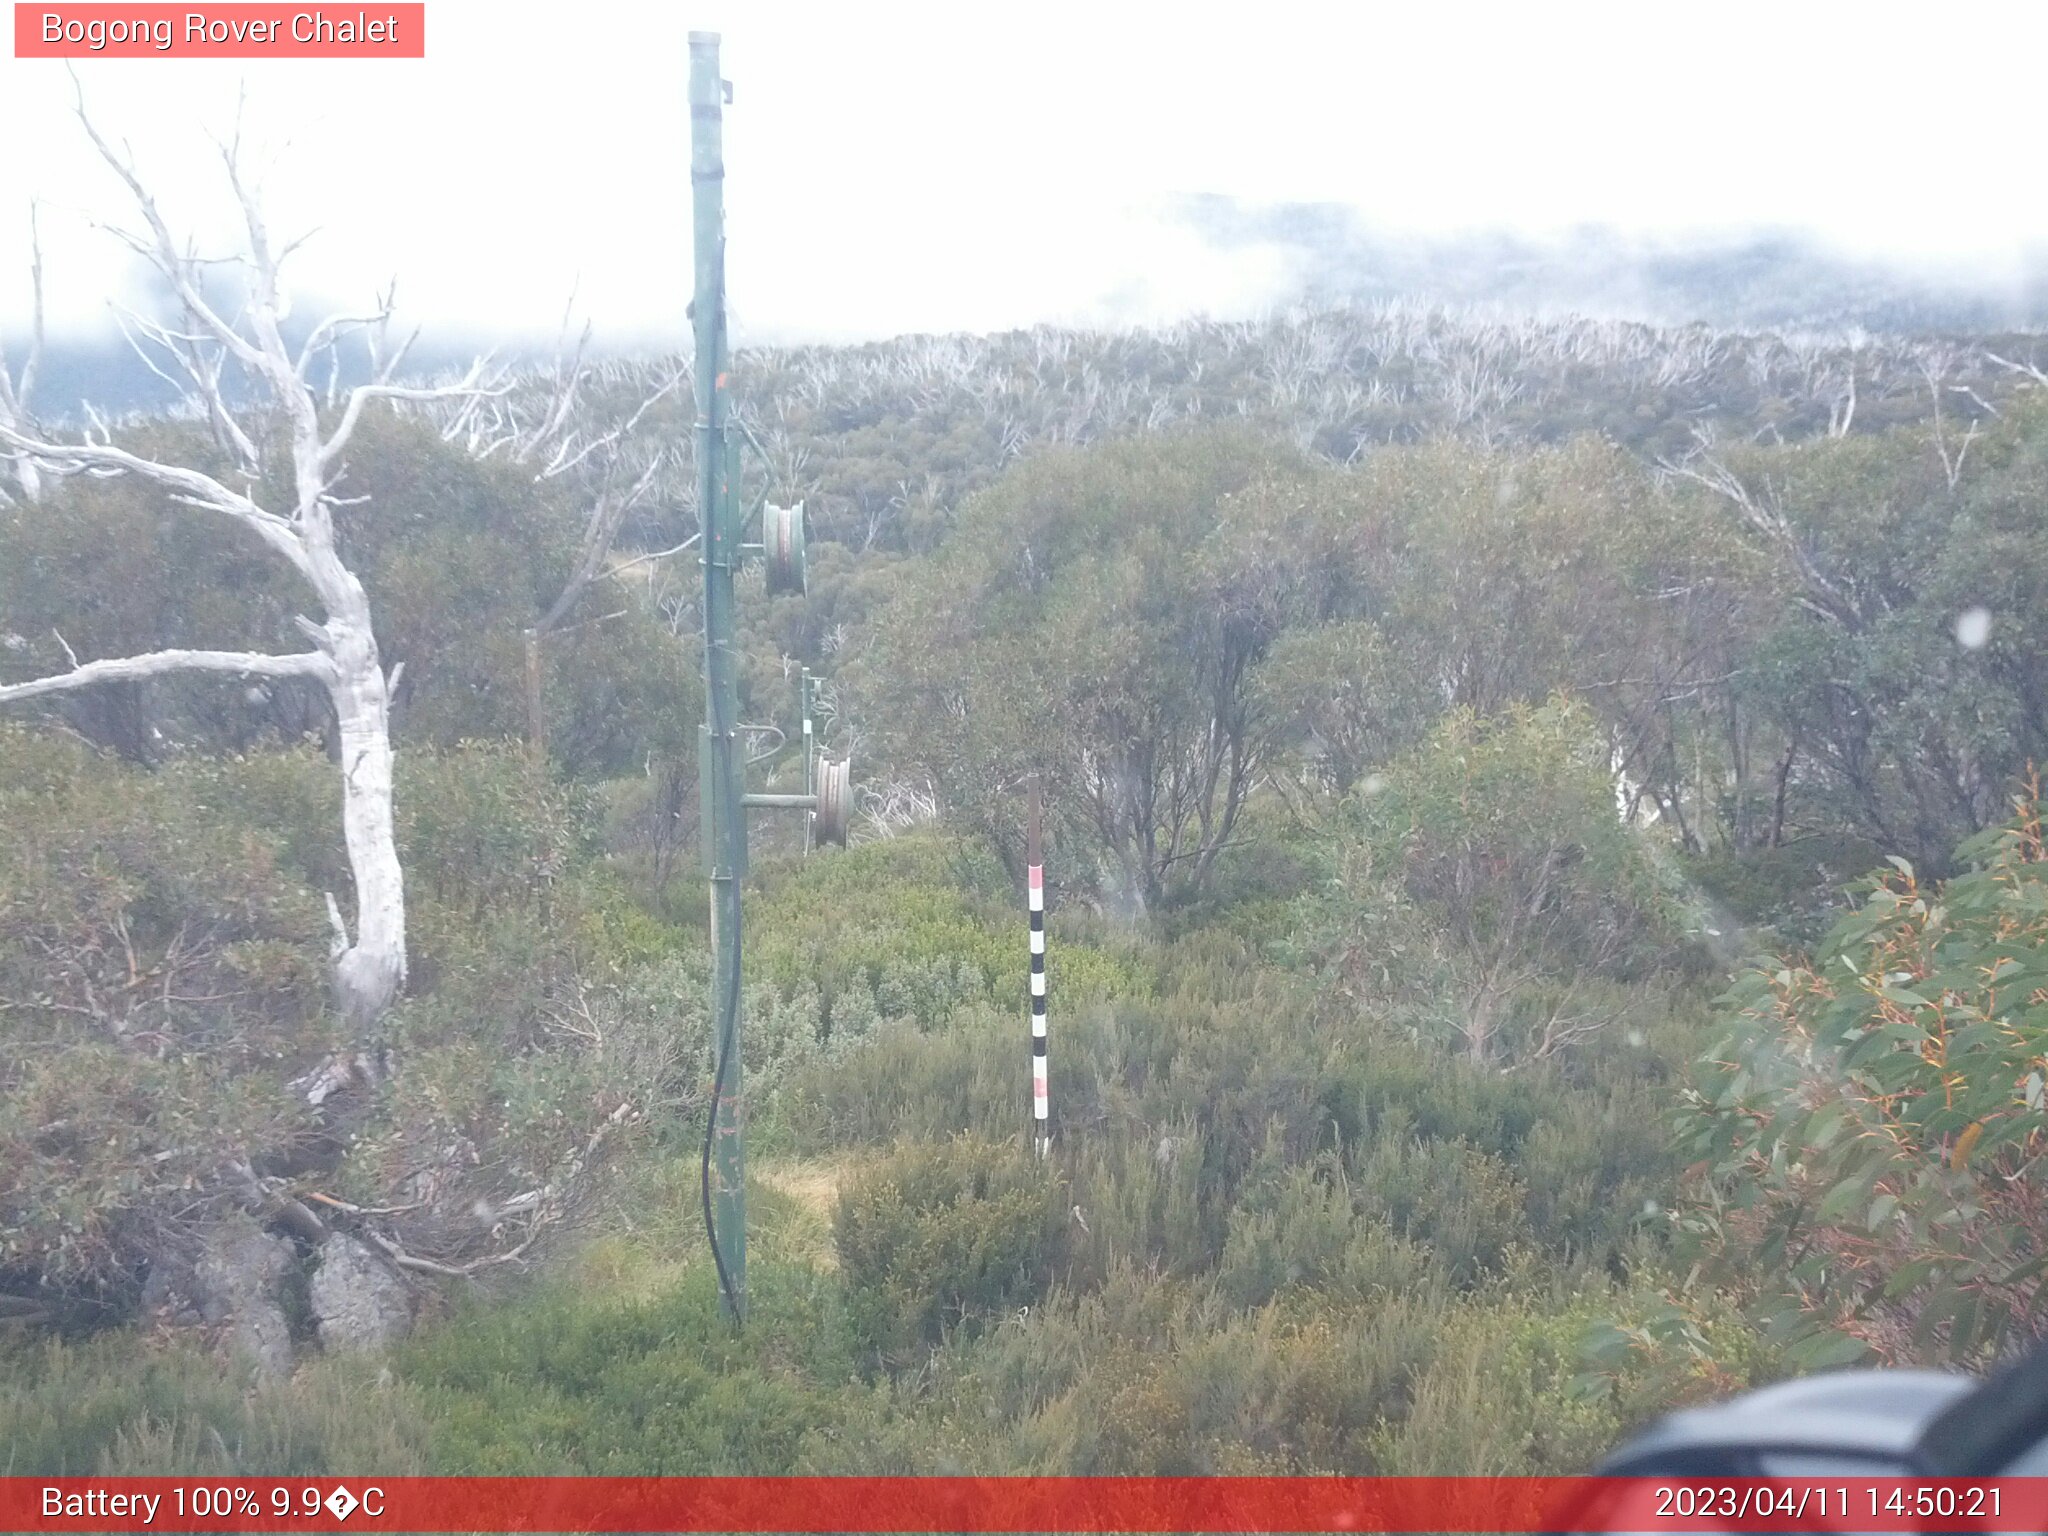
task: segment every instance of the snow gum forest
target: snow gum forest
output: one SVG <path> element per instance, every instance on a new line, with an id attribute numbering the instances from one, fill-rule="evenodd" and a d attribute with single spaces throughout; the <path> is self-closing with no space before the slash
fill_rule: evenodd
<path id="1" fill-rule="evenodd" d="M 9 333 L 0 372 L 0 1428 L 12 1473 L 1525 1473 L 1577 1471 L 1657 1412 L 1849 1361 L 1989 1366 L 2044 1332 L 2048 873 L 2038 769 L 2048 754 L 2048 351 L 2029 334 L 1650 325 L 1374 301 L 1112 334 L 1053 329 L 737 353 L 749 491 L 808 514 L 808 589 L 740 578 L 743 697 L 757 791 L 800 791 L 798 674 L 818 675 L 817 731 L 856 786 L 848 847 L 811 847 L 785 812 L 754 817 L 743 974 L 751 1320 L 722 1322 L 697 1185 L 712 1078 L 707 900 L 697 844 L 702 612 L 688 358 L 618 358 L 568 340 L 552 362 L 454 373 L 411 365 L 387 301 L 309 328 L 279 298 L 283 244 L 243 196 L 246 272 L 233 306 L 135 181 L 133 234 L 179 320 L 133 322 L 182 406 L 92 417 L 38 406 L 39 336 Z M 1031 1156 L 1023 785 L 1045 795 L 1052 1149 Z"/>

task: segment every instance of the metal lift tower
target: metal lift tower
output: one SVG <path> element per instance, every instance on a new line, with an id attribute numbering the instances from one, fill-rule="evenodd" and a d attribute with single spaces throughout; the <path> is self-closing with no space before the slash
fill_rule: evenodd
<path id="1" fill-rule="evenodd" d="M 750 794 L 745 791 L 744 723 L 739 720 L 739 662 L 735 617 L 735 578 L 743 557 L 762 556 L 769 594 L 805 590 L 804 508 L 761 504 L 762 542 L 743 544 L 740 443 L 751 436 L 731 410 L 724 274 L 722 114 L 731 92 L 719 73 L 719 35 L 694 31 L 689 38 L 695 288 L 693 304 L 695 443 L 702 571 L 706 713 L 699 741 L 701 837 L 710 885 L 713 1027 L 716 1055 L 711 1108 L 703 1147 L 702 1202 L 725 1312 L 737 1325 L 746 1314 L 742 1060 L 740 1031 L 741 887 L 747 868 L 747 810 L 752 807 L 810 812 L 807 842 L 845 844 L 850 818 L 850 763 L 817 756 L 811 726 L 812 679 L 805 673 L 801 693 L 804 794 Z"/>

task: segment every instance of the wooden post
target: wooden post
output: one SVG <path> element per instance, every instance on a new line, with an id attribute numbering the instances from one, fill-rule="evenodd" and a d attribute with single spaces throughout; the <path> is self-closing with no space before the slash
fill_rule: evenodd
<path id="1" fill-rule="evenodd" d="M 529 628 L 524 635 L 524 686 L 530 754 L 536 763 L 546 761 L 547 737 L 543 690 L 544 675 L 542 651 L 543 633 L 537 628 Z"/>

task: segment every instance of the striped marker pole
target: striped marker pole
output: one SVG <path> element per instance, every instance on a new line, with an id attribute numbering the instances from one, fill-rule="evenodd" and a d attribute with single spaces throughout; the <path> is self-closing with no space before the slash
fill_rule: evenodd
<path id="1" fill-rule="evenodd" d="M 1027 880 L 1029 927 L 1032 1099 L 1036 1152 L 1043 1158 L 1050 1149 L 1044 913 L 1040 785 L 1035 773 L 1030 779 L 1027 833 Z"/>

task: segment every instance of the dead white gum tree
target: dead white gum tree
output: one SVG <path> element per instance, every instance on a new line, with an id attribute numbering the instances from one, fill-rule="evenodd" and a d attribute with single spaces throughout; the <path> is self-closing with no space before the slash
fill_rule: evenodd
<path id="1" fill-rule="evenodd" d="M 295 621 L 312 648 L 293 654 L 176 649 L 77 663 L 68 671 L 0 688 L 0 704 L 116 681 L 197 671 L 246 677 L 309 678 L 323 686 L 334 708 L 338 734 L 345 844 L 355 890 L 353 933 L 332 893 L 327 893 L 336 1002 L 359 1036 L 391 1006 L 406 981 L 407 953 L 403 878 L 394 838 L 390 702 L 398 674 L 382 668 L 368 596 L 337 550 L 332 489 L 364 409 L 379 400 L 422 401 L 487 394 L 481 362 L 458 384 L 421 389 L 393 382 L 407 346 L 390 351 L 382 343 L 393 309 L 389 290 L 372 313 L 333 315 L 317 323 L 295 351 L 281 330 L 289 312 L 279 281 L 280 265 L 300 241 L 275 250 L 239 161 L 239 138 L 221 148 L 226 174 L 240 208 L 248 249 L 236 260 L 247 290 L 232 316 L 216 305 L 202 277 L 209 262 L 175 240 L 127 154 L 114 151 L 89 120 L 81 99 L 78 115 L 94 145 L 132 195 L 141 229 L 109 229 L 160 273 L 184 318 L 175 326 L 128 313 L 124 323 L 139 352 L 199 408 L 238 467 L 243 490 L 196 470 L 140 457 L 117 445 L 98 420 L 79 443 L 56 443 L 35 435 L 19 418 L 0 417 L 0 446 L 27 464 L 55 474 L 132 474 L 165 489 L 172 501 L 239 522 L 300 575 L 319 606 L 319 616 Z M 324 359 L 332 370 L 337 343 L 360 332 L 368 339 L 373 379 L 342 392 L 329 385 L 330 422 L 324 426 L 312 373 Z M 254 499 L 275 424 L 289 447 L 291 505 L 273 510 Z M 222 386 L 230 363 L 274 417 L 268 426 Z"/>
<path id="2" fill-rule="evenodd" d="M 32 310 L 26 353 L 18 371 L 12 367 L 3 341 L 0 337 L 0 428 L 18 431 L 32 430 L 31 401 L 41 360 L 44 337 L 43 274 L 35 204 L 30 205 Z M 5 461 L 11 466 L 14 493 L 31 504 L 40 498 L 40 477 L 35 461 L 26 455 L 15 455 Z M 5 486 L 0 484 L 0 502 L 5 500 L 8 494 Z"/>

